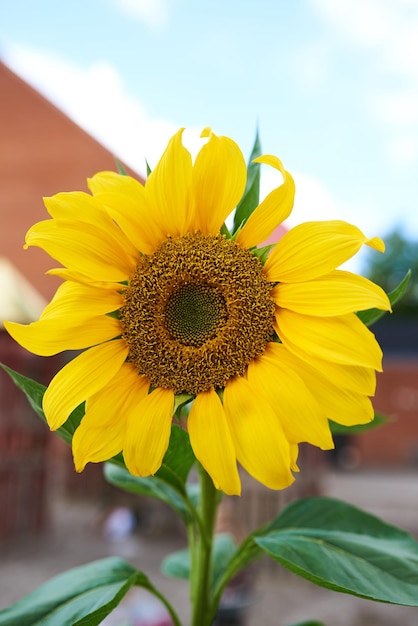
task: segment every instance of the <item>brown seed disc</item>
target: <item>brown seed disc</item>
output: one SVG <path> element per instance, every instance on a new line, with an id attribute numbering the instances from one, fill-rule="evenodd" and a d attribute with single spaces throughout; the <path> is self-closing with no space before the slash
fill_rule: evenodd
<path id="1" fill-rule="evenodd" d="M 198 233 L 176 238 L 168 238 L 150 255 L 142 256 L 125 293 L 125 303 L 121 310 L 122 333 L 129 346 L 129 360 L 138 368 L 138 372 L 149 377 L 152 386 L 172 389 L 176 393 L 189 393 L 194 395 L 211 388 L 223 388 L 231 377 L 244 374 L 250 361 L 263 353 L 266 343 L 273 338 L 274 303 L 270 295 L 272 285 L 266 280 L 260 260 L 249 251 L 221 235 L 204 235 Z"/>

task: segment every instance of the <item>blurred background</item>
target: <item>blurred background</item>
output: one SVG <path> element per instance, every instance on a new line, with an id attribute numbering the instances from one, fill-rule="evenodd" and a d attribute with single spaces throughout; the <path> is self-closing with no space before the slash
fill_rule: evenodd
<path id="1" fill-rule="evenodd" d="M 86 178 L 102 169 L 114 169 L 117 156 L 135 176 L 144 177 L 146 160 L 154 167 L 172 133 L 185 125 L 188 145 L 195 151 L 201 129 L 207 126 L 236 140 L 247 159 L 258 127 L 263 151 L 279 155 L 296 180 L 295 210 L 284 226 L 317 219 L 344 219 L 359 226 L 368 236 L 383 236 L 387 246 L 386 255 L 364 250 L 348 265 L 391 291 L 411 267 L 413 276 L 407 294 L 395 310 L 372 328 L 385 350 L 384 373 L 379 375 L 375 406 L 386 418 L 382 426 L 364 434 L 338 437 L 336 453 L 326 455 L 302 449 L 302 471 L 294 489 L 275 495 L 249 482 L 246 495 L 232 511 L 225 511 L 225 527 L 235 528 L 238 519 L 250 528 L 277 512 L 289 500 L 304 494 L 325 493 L 358 504 L 418 535 L 418 170 L 418 0 L 227 0 L 74 0 L 68 4 L 45 0 L 0 0 L 0 320 L 11 319 L 25 323 L 35 320 L 59 283 L 43 274 L 52 264 L 40 250 L 22 251 L 26 228 L 46 217 L 41 198 L 62 191 L 86 189 Z M 0 609 L 53 575 L 74 565 L 115 552 L 158 573 L 158 557 L 185 540 L 169 512 L 148 502 L 134 503 L 106 486 L 99 466 L 88 467 L 82 475 L 75 475 L 69 450 L 34 417 L 24 398 L 0 371 Z M 417 624 L 417 610 L 376 605 L 308 587 L 274 568 L 261 566 L 253 575 L 256 592 L 247 624 L 283 624 L 311 617 L 327 619 L 332 626 Z M 63 362 L 63 356 L 41 360 L 22 351 L 0 328 L 0 361 L 46 384 Z M 174 598 L 188 602 L 182 583 L 162 581 Z M 262 194 L 278 182 L 267 166 L 262 171 Z M 142 598 L 132 600 L 118 624 L 130 621 Z M 122 509 L 133 514 L 125 525 L 112 515 Z M 120 541 L 109 535 L 108 525 L 119 521 Z M 155 626 L 144 617 L 139 617 L 136 626 Z M 284 622 L 276 621 L 280 606 Z M 301 607 L 300 594 L 306 598 L 306 607 Z"/>
<path id="2" fill-rule="evenodd" d="M 348 218 L 372 234 L 382 234 L 397 224 L 418 236 L 416 213 L 418 148 L 418 3 L 414 0 L 260 0 L 256 3 L 246 0 L 74 0 L 70 3 L 58 3 L 51 0 L 0 1 L 0 54 L 4 62 L 126 163 L 140 173 L 145 173 L 144 158 L 153 166 L 171 134 L 181 126 L 197 131 L 210 124 L 217 133 L 232 136 L 248 156 L 258 124 L 264 151 L 279 155 L 297 180 L 298 196 L 294 221 L 335 217 Z"/>

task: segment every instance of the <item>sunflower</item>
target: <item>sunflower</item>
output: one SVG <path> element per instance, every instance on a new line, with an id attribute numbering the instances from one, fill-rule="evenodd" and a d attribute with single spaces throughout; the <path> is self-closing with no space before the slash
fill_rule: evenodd
<path id="1" fill-rule="evenodd" d="M 314 221 L 298 225 L 286 233 L 267 256 L 257 248 L 292 211 L 295 189 L 293 180 L 278 158 L 267 154 L 255 160 L 281 172 L 281 184 L 266 197 L 232 237 L 223 223 L 245 193 L 246 163 L 236 142 L 205 129 L 202 134 L 206 139 L 194 162 L 182 141 L 182 129 L 176 133 L 144 185 L 133 178 L 111 172 L 100 172 L 87 181 L 91 192 L 60 193 L 44 200 L 51 218 L 35 224 L 26 234 L 26 246 L 39 246 L 63 266 L 52 272 L 65 279 L 37 322 L 27 325 L 8 322 L 5 327 L 16 341 L 33 353 L 47 357 L 65 350 L 82 350 L 55 375 L 44 395 L 43 408 L 51 430 L 59 428 L 78 405 L 85 401 L 85 414 L 74 435 L 72 445 L 76 469 L 81 472 L 87 463 L 108 460 L 122 451 L 127 468 L 133 475 L 152 476 L 160 467 L 169 442 L 174 412 L 182 402 L 190 401 L 187 429 L 195 456 L 209 474 L 217 488 L 229 494 L 239 494 L 241 487 L 237 462 L 256 479 L 271 489 L 286 488 L 294 480 L 299 442 L 308 442 L 325 450 L 333 447 L 328 419 L 347 425 L 369 422 L 374 417 L 370 398 L 375 392 L 375 370 L 381 370 L 381 350 L 373 335 L 354 313 L 368 308 L 391 309 L 386 293 L 367 279 L 337 268 L 365 244 L 383 252 L 382 240 L 365 236 L 358 228 L 343 221 Z"/>

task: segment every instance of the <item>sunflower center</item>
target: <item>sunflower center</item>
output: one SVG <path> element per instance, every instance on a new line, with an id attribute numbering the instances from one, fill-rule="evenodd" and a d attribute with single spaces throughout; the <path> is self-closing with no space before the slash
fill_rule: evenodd
<path id="1" fill-rule="evenodd" d="M 169 298 L 166 310 L 166 327 L 171 338 L 180 342 L 181 344 L 198 347 L 202 345 L 208 340 L 215 336 L 218 328 L 225 323 L 227 316 L 226 304 L 223 297 L 216 289 L 204 284 L 191 284 L 179 285 L 179 287 Z"/>
<path id="2" fill-rule="evenodd" d="M 273 285 L 267 282 L 260 260 L 235 242 L 220 235 L 189 234 L 178 238 L 168 238 L 150 255 L 142 256 L 125 292 L 125 302 L 120 311 L 123 336 L 129 347 L 128 359 L 137 367 L 139 373 L 148 377 L 152 386 L 171 389 L 176 393 L 188 393 L 194 395 L 211 388 L 222 389 L 231 377 L 244 375 L 249 362 L 262 354 L 267 342 L 272 340 L 274 333 L 273 323 L 275 306 L 270 294 Z"/>

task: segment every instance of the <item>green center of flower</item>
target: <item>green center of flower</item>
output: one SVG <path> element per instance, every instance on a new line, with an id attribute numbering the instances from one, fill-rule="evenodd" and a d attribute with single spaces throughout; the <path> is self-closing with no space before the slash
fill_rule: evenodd
<path id="1" fill-rule="evenodd" d="M 153 254 L 142 256 L 125 292 L 125 302 L 120 311 L 123 336 L 129 347 L 128 360 L 136 366 L 139 373 L 148 377 L 152 386 L 171 389 L 176 393 L 188 393 L 194 395 L 211 388 L 222 389 L 231 377 L 244 375 L 249 362 L 263 353 L 267 342 L 272 340 L 275 306 L 270 294 L 273 285 L 267 282 L 261 261 L 249 251 L 240 247 L 236 242 L 219 235 L 189 234 L 178 238 L 169 238 L 159 245 Z"/>
<path id="2" fill-rule="evenodd" d="M 224 298 L 216 289 L 204 284 L 192 284 L 182 284 L 171 296 L 166 307 L 166 326 L 171 338 L 178 341 L 184 345 L 199 347 L 215 336 L 218 328 L 226 322 L 227 316 L 226 304 Z"/>

